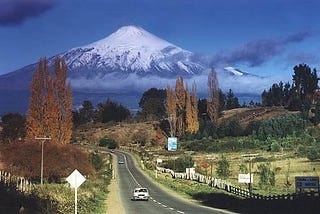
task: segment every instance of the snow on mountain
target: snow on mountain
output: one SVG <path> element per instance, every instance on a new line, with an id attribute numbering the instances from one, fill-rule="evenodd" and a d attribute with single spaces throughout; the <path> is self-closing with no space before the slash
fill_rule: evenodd
<path id="1" fill-rule="evenodd" d="M 245 74 L 246 73 L 244 73 L 241 71 L 233 67 L 228 66 L 230 67 L 225 67 L 224 70 L 231 73 L 232 74 L 237 76 L 241 76 Z"/>
<path id="2" fill-rule="evenodd" d="M 149 74 L 161 76 L 191 75 L 201 73 L 206 67 L 198 61 L 193 60 L 194 56 L 192 52 L 185 50 L 166 41 L 150 33 L 139 27 L 133 26 L 126 26 L 121 28 L 109 36 L 96 42 L 80 47 L 72 49 L 60 55 L 65 58 L 69 69 L 74 76 L 83 76 L 83 70 L 87 71 L 85 75 L 90 76 L 87 72 L 97 72 L 102 76 L 107 73 L 117 72 L 125 74 L 134 73 L 144 76 Z"/>

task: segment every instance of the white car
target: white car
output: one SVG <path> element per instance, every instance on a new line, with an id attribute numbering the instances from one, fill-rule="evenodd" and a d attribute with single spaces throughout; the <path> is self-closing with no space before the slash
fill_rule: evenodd
<path id="1" fill-rule="evenodd" d="M 133 192 L 133 195 L 132 200 L 144 200 L 148 201 L 148 200 L 150 196 L 147 188 L 135 188 Z"/>

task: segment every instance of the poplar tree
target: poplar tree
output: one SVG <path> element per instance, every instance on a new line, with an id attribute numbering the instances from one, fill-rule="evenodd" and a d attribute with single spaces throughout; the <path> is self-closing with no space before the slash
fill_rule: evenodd
<path id="1" fill-rule="evenodd" d="M 70 142 L 72 134 L 72 91 L 70 82 L 67 82 L 67 66 L 64 59 L 57 57 L 55 60 L 54 71 L 55 69 L 55 75 L 53 78 L 53 86 L 55 97 L 56 102 L 58 106 L 57 111 L 57 137 L 57 142 L 61 144 L 67 144 Z"/>
<path id="2" fill-rule="evenodd" d="M 33 139 L 37 137 L 51 136 L 50 142 L 60 144 L 68 144 L 71 138 L 72 128 L 72 92 L 70 83 L 67 83 L 67 67 L 65 61 L 57 56 L 54 62 L 54 72 L 51 76 L 47 60 L 44 58 L 40 59 L 39 64 L 33 75 L 30 88 L 31 88 L 31 93 L 28 112 L 27 123 L 27 139 Z"/>
<path id="3" fill-rule="evenodd" d="M 166 100 L 165 107 L 169 123 L 170 127 L 170 136 L 172 137 L 176 136 L 176 124 L 177 116 L 176 101 L 174 92 L 172 90 L 168 84 L 166 91 Z"/>
<path id="4" fill-rule="evenodd" d="M 192 86 L 191 102 L 191 106 L 193 121 L 193 132 L 195 133 L 199 130 L 199 126 L 198 109 L 198 101 L 196 89 L 196 85 L 194 82 Z"/>
<path id="5" fill-rule="evenodd" d="M 186 111 L 185 116 L 185 120 L 186 126 L 185 124 L 186 130 L 187 132 L 192 133 L 194 132 L 193 117 L 192 106 L 191 102 L 191 98 L 190 93 L 187 87 L 186 88 L 186 96 L 185 113 Z"/>
<path id="6" fill-rule="evenodd" d="M 37 136 L 42 137 L 48 135 L 48 125 L 46 119 L 46 103 L 49 81 L 50 74 L 49 69 L 46 58 L 41 58 L 38 66 L 33 74 L 30 88 L 31 92 L 30 93 L 31 95 L 29 101 L 28 115 L 26 125 L 26 139 L 33 140 Z"/>
<path id="7" fill-rule="evenodd" d="M 219 87 L 218 83 L 217 74 L 214 68 L 209 72 L 208 77 L 208 93 L 209 97 L 207 101 L 207 112 L 209 117 L 214 124 L 217 125 L 218 121 L 219 111 Z"/>
<path id="8" fill-rule="evenodd" d="M 185 123 L 184 118 L 185 120 L 186 96 L 186 90 L 185 92 L 183 77 L 180 76 L 176 81 L 175 90 L 176 99 L 177 107 L 177 129 L 176 133 L 179 137 L 180 136 L 183 134 L 184 134 L 185 127 Z"/>

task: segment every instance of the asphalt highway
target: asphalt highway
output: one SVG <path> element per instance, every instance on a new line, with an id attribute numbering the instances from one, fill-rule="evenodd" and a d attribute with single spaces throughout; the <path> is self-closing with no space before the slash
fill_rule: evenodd
<path id="1" fill-rule="evenodd" d="M 193 203 L 186 201 L 166 192 L 166 191 L 160 188 L 156 185 L 139 170 L 135 165 L 133 160 L 131 156 L 126 153 L 120 152 L 115 152 L 119 162 L 118 167 L 118 171 L 121 201 L 126 213 L 129 214 L 171 214 L 175 213 L 186 214 L 205 214 L 209 213 L 211 214 L 226 213 L 226 212 L 203 206 Z M 137 187 L 144 187 L 148 188 L 150 196 L 149 201 L 131 201 L 133 189 Z"/>

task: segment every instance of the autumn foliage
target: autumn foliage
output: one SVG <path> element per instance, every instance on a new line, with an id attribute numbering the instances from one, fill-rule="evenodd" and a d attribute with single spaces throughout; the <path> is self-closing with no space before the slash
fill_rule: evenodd
<path id="1" fill-rule="evenodd" d="M 93 170 L 89 160 L 89 155 L 80 149 L 70 144 L 61 146 L 47 141 L 44 145 L 44 165 L 43 171 L 44 179 L 50 182 L 56 182 L 72 173 L 73 169 L 78 169 L 82 173 L 86 175 L 93 173 Z M 25 177 L 26 178 L 36 180 L 40 180 L 41 154 L 41 143 L 37 141 L 30 141 L 26 142 L 19 142 L 7 144 L 4 144 L 1 150 L 1 160 L 4 164 L 5 170 L 13 174 Z"/>
<path id="2" fill-rule="evenodd" d="M 176 80 L 175 91 L 173 91 L 168 85 L 166 91 L 167 95 L 166 106 L 166 111 L 170 127 L 170 136 L 180 136 L 186 133 L 185 132 L 191 133 L 195 133 L 199 130 L 198 112 L 197 99 L 196 90 L 196 86 L 194 82 L 192 89 L 192 95 L 187 86 L 184 86 L 184 82 L 182 77 L 180 77 Z"/>
<path id="3" fill-rule="evenodd" d="M 51 72 L 48 62 L 45 58 L 41 59 L 38 66 L 33 75 L 30 88 L 31 92 L 29 103 L 27 122 L 26 131 L 27 129 L 26 139 L 31 140 L 35 139 L 35 137 L 51 136 L 51 143 L 64 144 L 68 144 L 71 138 L 72 130 L 72 92 L 70 83 L 67 83 L 67 67 L 65 61 L 61 58 L 57 57 L 54 62 L 54 72 Z"/>

